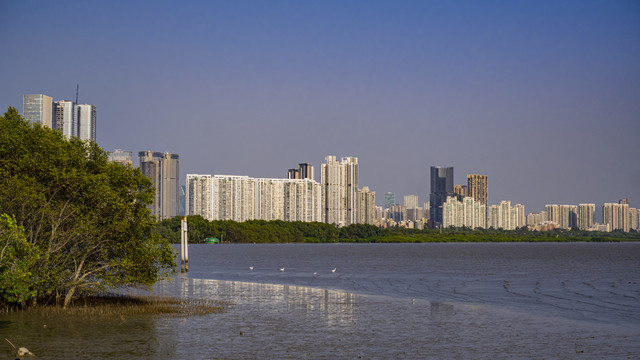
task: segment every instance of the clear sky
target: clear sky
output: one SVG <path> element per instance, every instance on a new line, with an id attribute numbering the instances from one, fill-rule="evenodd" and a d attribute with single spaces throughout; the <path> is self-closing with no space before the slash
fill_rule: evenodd
<path id="1" fill-rule="evenodd" d="M 421 203 L 427 200 L 430 166 L 454 166 L 455 184 L 464 184 L 467 173 L 488 174 L 490 204 L 505 200 L 525 204 L 527 213 L 543 210 L 545 204 L 611 203 L 629 197 L 633 208 L 640 204 L 640 1 L 434 1 L 113 1 L 62 1 L 0 0 L 0 105 L 3 113 L 10 104 L 22 111 L 22 94 L 43 92 L 56 100 L 75 99 L 76 84 L 80 85 L 79 102 L 97 105 L 97 142 L 106 149 L 169 151 L 180 154 L 181 183 L 187 173 L 248 175 L 255 177 L 286 177 L 286 170 L 302 162 L 312 162 L 317 172 L 326 155 L 359 157 L 360 186 L 369 186 L 383 205 L 385 192 L 393 191 L 401 204 L 403 195 L 417 194 Z"/>

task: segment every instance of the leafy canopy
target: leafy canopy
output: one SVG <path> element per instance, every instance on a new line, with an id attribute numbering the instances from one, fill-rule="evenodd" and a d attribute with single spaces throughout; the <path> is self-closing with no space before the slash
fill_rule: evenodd
<path id="1" fill-rule="evenodd" d="M 108 161 L 106 152 L 93 142 L 85 142 L 75 138 L 67 139 L 59 132 L 25 121 L 12 106 L 0 119 L 0 214 L 11 215 L 0 218 L 0 244 L 3 248 L 0 259 L 0 302 L 10 303 L 43 302 L 57 301 L 64 295 L 65 306 L 75 294 L 96 292 L 119 286 L 148 286 L 169 275 L 175 268 L 175 255 L 167 241 L 153 232 L 155 222 L 147 206 L 152 203 L 154 191 L 151 182 L 137 169 Z"/>

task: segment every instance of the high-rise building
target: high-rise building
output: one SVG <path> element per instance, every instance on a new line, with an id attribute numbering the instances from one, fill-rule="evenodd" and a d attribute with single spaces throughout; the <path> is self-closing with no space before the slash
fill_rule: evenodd
<path id="1" fill-rule="evenodd" d="M 629 231 L 629 205 L 625 203 L 621 204 L 609 203 L 605 203 L 603 206 L 603 224 L 608 224 L 611 231 L 620 230 L 627 232 Z"/>
<path id="2" fill-rule="evenodd" d="M 632 229 L 638 231 L 640 228 L 640 209 L 630 208 L 629 211 L 629 227 L 630 231 Z"/>
<path id="3" fill-rule="evenodd" d="M 513 224 L 514 228 L 518 228 L 526 226 L 525 208 L 524 205 L 520 204 L 515 204 L 514 207 L 516 215 L 515 223 Z"/>
<path id="4" fill-rule="evenodd" d="M 578 228 L 578 207 L 574 205 L 559 205 L 559 222 L 558 224 L 560 228 L 567 229 Z"/>
<path id="5" fill-rule="evenodd" d="M 501 201 L 499 205 L 491 205 L 488 210 L 488 219 L 487 226 L 496 229 L 513 230 L 526 225 L 525 210 L 525 205 L 517 204 L 511 207 L 511 201 Z"/>
<path id="6" fill-rule="evenodd" d="M 54 102 L 55 114 L 55 129 L 59 131 L 67 138 L 76 137 L 77 135 L 78 124 L 77 121 L 77 112 L 76 105 L 74 102 L 66 100 L 62 100 Z"/>
<path id="7" fill-rule="evenodd" d="M 488 175 L 467 174 L 467 194 L 469 197 L 473 197 L 475 201 L 488 206 Z"/>
<path id="8" fill-rule="evenodd" d="M 52 97 L 41 94 L 28 94 L 23 96 L 23 116 L 27 121 L 39 123 L 43 126 L 50 128 L 54 128 L 54 117 Z"/>
<path id="9" fill-rule="evenodd" d="M 551 205 L 545 205 L 545 210 L 546 216 L 544 220 L 545 221 L 549 222 L 553 222 L 554 224 L 559 225 L 560 223 L 560 208 L 557 204 L 553 204 Z"/>
<path id="10" fill-rule="evenodd" d="M 368 186 L 366 186 L 358 190 L 358 223 L 365 224 L 376 225 L 376 213 L 375 196 L 375 192 L 370 191 Z"/>
<path id="11" fill-rule="evenodd" d="M 442 214 L 442 206 L 448 197 L 454 195 L 453 190 L 453 167 L 440 167 L 432 166 L 430 169 L 431 181 L 430 190 L 430 208 L 431 214 L 430 218 L 434 226 L 441 226 L 443 221 Z"/>
<path id="12" fill-rule="evenodd" d="M 394 205 L 395 205 L 395 194 L 392 192 L 387 192 L 385 195 L 385 202 L 384 209 L 387 209 Z"/>
<path id="13" fill-rule="evenodd" d="M 408 220 L 407 217 L 407 211 L 406 207 L 397 204 L 392 206 L 388 209 L 388 213 L 387 217 L 397 223 Z"/>
<path id="14" fill-rule="evenodd" d="M 132 151 L 128 151 L 117 149 L 111 152 L 110 152 L 108 156 L 109 160 L 110 161 L 118 163 L 122 165 L 128 165 L 133 166 Z"/>
<path id="15" fill-rule="evenodd" d="M 463 201 L 464 198 L 468 196 L 467 186 L 465 185 L 455 185 L 453 191 L 458 201 Z"/>
<path id="16" fill-rule="evenodd" d="M 311 164 L 307 163 L 300 163 L 298 169 L 300 179 L 309 179 L 314 180 L 314 168 Z"/>
<path id="17" fill-rule="evenodd" d="M 531 227 L 542 224 L 543 220 L 543 214 L 539 213 L 531 213 L 527 215 L 526 220 L 526 225 Z"/>
<path id="18" fill-rule="evenodd" d="M 245 176 L 221 175 L 215 175 L 213 178 L 213 220 L 231 220 L 241 222 L 256 219 L 256 179 Z"/>
<path id="19" fill-rule="evenodd" d="M 355 157 L 343 157 L 339 163 L 334 156 L 327 156 L 325 159 L 326 163 L 322 164 L 321 169 L 321 178 L 324 220 L 326 223 L 333 224 L 340 226 L 347 226 L 356 223 L 358 219 L 357 212 L 358 170 L 358 159 Z"/>
<path id="20" fill-rule="evenodd" d="M 287 179 L 300 179 L 299 169 L 295 168 L 290 168 L 292 169 L 288 169 L 287 174 Z"/>
<path id="21" fill-rule="evenodd" d="M 588 230 L 594 225 L 595 221 L 595 204 L 579 204 L 579 213 L 578 220 L 579 218 L 578 228 L 581 230 Z"/>
<path id="22" fill-rule="evenodd" d="M 186 176 L 185 191 L 185 215 L 199 215 L 210 221 L 213 220 L 213 202 L 212 198 L 213 186 L 213 180 L 211 175 L 187 174 Z"/>
<path id="23" fill-rule="evenodd" d="M 159 220 L 171 218 L 178 215 L 179 205 L 178 197 L 179 189 L 179 155 L 175 154 L 149 151 L 141 151 L 139 154 L 140 168 L 143 174 L 152 180 L 155 191 L 154 203 L 150 207 L 152 214 Z"/>
<path id="24" fill-rule="evenodd" d="M 485 216 L 485 205 L 481 204 L 471 197 L 466 197 L 461 201 L 457 200 L 457 196 L 452 196 L 447 198 L 447 200 L 443 205 L 443 227 L 466 227 L 474 229 L 486 227 Z"/>
<path id="25" fill-rule="evenodd" d="M 404 196 L 404 206 L 408 209 L 413 209 L 418 208 L 418 196 L 416 195 L 408 195 Z"/>
<path id="26" fill-rule="evenodd" d="M 293 168 L 288 170 L 287 177 L 289 179 L 310 179 L 314 180 L 314 169 L 312 165 L 308 163 L 299 163 L 297 169 Z"/>
<path id="27" fill-rule="evenodd" d="M 186 209 L 185 211 L 186 205 L 186 185 L 181 185 L 179 186 L 178 199 L 178 216 L 185 216 L 186 214 Z"/>
<path id="28" fill-rule="evenodd" d="M 87 140 L 96 141 L 96 108 L 94 105 L 84 104 L 76 105 L 77 113 L 77 123 L 78 127 L 77 132 L 77 137 L 81 140 Z"/>

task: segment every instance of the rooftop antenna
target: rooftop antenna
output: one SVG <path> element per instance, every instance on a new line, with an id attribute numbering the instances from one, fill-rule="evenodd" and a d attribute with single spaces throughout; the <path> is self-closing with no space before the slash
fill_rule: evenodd
<path id="1" fill-rule="evenodd" d="M 79 88 L 79 84 L 77 84 L 76 95 L 75 103 L 78 104 L 78 98 Z"/>

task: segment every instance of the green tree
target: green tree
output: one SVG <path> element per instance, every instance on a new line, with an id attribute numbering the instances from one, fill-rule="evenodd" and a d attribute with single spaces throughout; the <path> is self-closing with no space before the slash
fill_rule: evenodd
<path id="1" fill-rule="evenodd" d="M 18 226 L 23 228 L 26 241 L 32 249 L 38 249 L 39 255 L 31 272 L 29 287 L 32 301 L 56 301 L 63 296 L 65 307 L 76 293 L 90 293 L 120 286 L 148 286 L 172 272 L 175 266 L 174 253 L 167 241 L 152 232 L 155 222 L 147 207 L 153 200 L 153 189 L 150 181 L 138 169 L 109 162 L 106 153 L 93 142 L 84 142 L 74 138 L 67 140 L 57 131 L 26 122 L 11 106 L 0 120 L 0 212 L 14 216 Z M 13 298 L 3 297 L 4 302 L 15 302 Z"/>
<path id="2" fill-rule="evenodd" d="M 4 214 L 0 214 L 0 297 L 5 299 L 11 303 L 23 303 L 34 296 L 35 290 L 30 286 L 32 273 L 34 271 L 39 255 L 39 248 L 32 246 L 28 243 L 24 234 L 24 229 L 17 225 L 14 218 Z"/>

